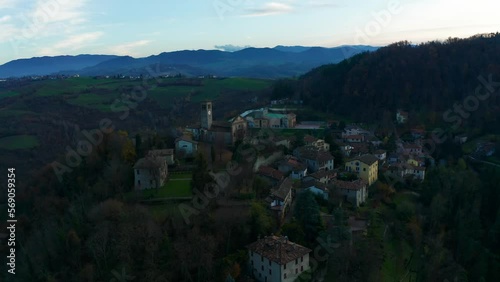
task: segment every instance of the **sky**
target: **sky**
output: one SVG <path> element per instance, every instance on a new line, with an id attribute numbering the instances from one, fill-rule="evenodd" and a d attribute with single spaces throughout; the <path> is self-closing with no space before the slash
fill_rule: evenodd
<path id="1" fill-rule="evenodd" d="M 344 45 L 363 45 L 382 46 L 405 39 L 416 44 L 433 40 L 444 40 L 450 37 L 467 37 L 480 33 L 498 32 L 500 28 L 500 1 L 496 0 L 329 0 L 276 0 L 272 1 L 258 0 L 143 0 L 139 1 L 97 0 L 0 0 L 0 64 L 16 59 L 44 56 L 88 54 L 111 54 L 141 57 L 178 50 L 216 49 L 233 51 L 247 47 L 273 47 L 277 45 L 295 45 L 332 47 Z"/>

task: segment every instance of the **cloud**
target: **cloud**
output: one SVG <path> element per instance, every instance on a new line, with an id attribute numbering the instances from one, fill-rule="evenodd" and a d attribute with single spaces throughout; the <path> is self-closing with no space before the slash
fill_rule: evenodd
<path id="1" fill-rule="evenodd" d="M 61 55 L 70 51 L 76 51 L 88 46 L 93 43 L 100 38 L 104 34 L 101 32 L 91 32 L 75 35 L 70 36 L 65 39 L 58 42 L 53 45 L 53 46 L 40 49 L 38 52 L 39 55 Z"/>
<path id="2" fill-rule="evenodd" d="M 134 49 L 148 45 L 152 41 L 148 40 L 137 40 L 139 41 L 130 42 L 110 47 L 109 50 L 110 53 L 115 55 L 119 55 L 126 56 L 126 55 L 131 56 L 138 56 L 137 50 L 134 50 Z"/>
<path id="3" fill-rule="evenodd" d="M 241 50 L 247 48 L 252 47 L 248 45 L 242 46 L 236 46 L 231 44 L 227 44 L 225 45 L 215 45 L 214 48 L 216 48 L 216 49 L 228 52 L 233 52 Z"/>
<path id="4" fill-rule="evenodd" d="M 7 16 L 0 17 L 0 23 L 5 23 L 11 20 L 12 17 L 9 15 L 5 15 Z"/>
<path id="5" fill-rule="evenodd" d="M 291 5 L 278 2 L 269 2 L 271 3 L 267 3 L 263 6 L 261 8 L 253 9 L 248 10 L 248 13 L 244 14 L 243 17 L 258 17 L 274 15 L 283 14 L 289 13 L 293 11 L 294 9 Z"/>
<path id="6" fill-rule="evenodd" d="M 46 24 L 57 22 L 65 22 L 68 24 L 78 24 L 86 21 L 85 13 L 83 8 L 87 2 L 87 0 L 38 0 L 35 5 L 33 9 L 27 14 L 28 18 L 32 18 L 34 23 L 36 19 L 44 22 Z"/>

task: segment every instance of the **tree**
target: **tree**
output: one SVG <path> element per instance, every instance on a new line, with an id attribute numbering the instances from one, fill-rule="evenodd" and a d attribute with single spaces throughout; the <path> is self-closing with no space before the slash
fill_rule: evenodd
<path id="1" fill-rule="evenodd" d="M 268 211 L 264 205 L 258 202 L 252 202 L 250 210 L 250 216 L 249 225 L 251 229 L 251 237 L 254 241 L 258 236 L 264 236 L 270 233 L 272 229 L 273 225 L 273 220 L 269 214 Z"/>
<path id="2" fill-rule="evenodd" d="M 297 219 L 300 224 L 301 222 L 305 235 L 306 233 L 306 240 L 311 243 L 315 240 L 318 235 L 320 230 L 322 229 L 322 225 L 320 215 L 320 207 L 316 201 L 314 196 L 312 192 L 308 191 L 299 194 L 297 201 L 295 206 L 294 215 Z"/>

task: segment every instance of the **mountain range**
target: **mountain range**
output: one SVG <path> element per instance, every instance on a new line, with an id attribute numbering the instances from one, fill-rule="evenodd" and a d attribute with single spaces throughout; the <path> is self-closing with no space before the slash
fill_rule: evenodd
<path id="1" fill-rule="evenodd" d="M 251 47 L 233 52 L 229 52 L 217 50 L 188 50 L 168 52 L 141 58 L 135 58 L 128 56 L 104 55 L 90 55 L 39 57 L 14 60 L 0 66 L 0 78 L 7 78 L 29 76 L 56 75 L 72 75 L 91 76 L 114 75 L 135 75 L 148 74 L 148 67 L 154 66 L 154 70 L 166 75 L 182 74 L 188 76 L 212 75 L 219 76 L 239 76 L 244 77 L 267 78 L 293 77 L 304 73 L 318 66 L 326 64 L 337 63 L 354 55 L 364 52 L 376 51 L 378 47 L 359 45 L 349 45 L 331 48 L 296 46 L 280 46 L 272 48 L 257 48 Z"/>

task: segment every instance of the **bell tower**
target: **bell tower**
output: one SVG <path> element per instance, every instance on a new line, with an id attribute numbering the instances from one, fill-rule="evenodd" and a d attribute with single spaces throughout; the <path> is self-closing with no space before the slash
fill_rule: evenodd
<path id="1" fill-rule="evenodd" d="M 206 129 L 210 129 L 212 124 L 212 114 L 213 116 L 212 109 L 212 102 L 210 101 L 206 101 L 202 103 L 201 108 L 201 128 Z"/>

